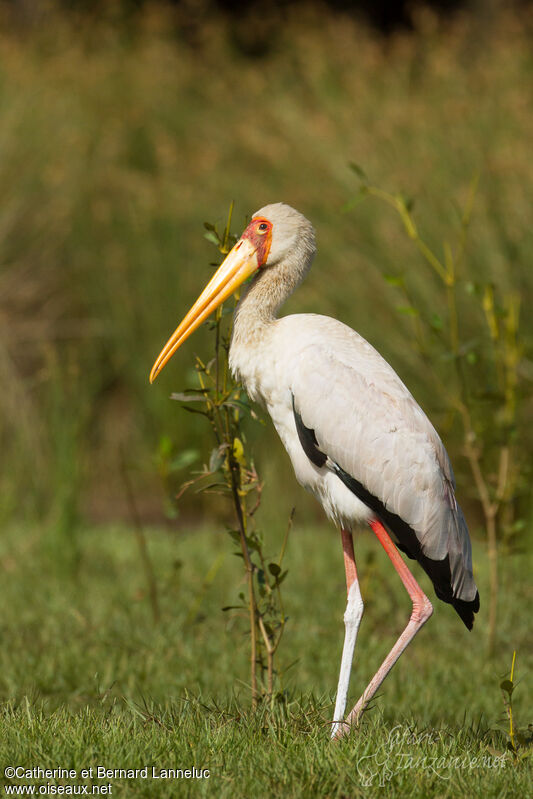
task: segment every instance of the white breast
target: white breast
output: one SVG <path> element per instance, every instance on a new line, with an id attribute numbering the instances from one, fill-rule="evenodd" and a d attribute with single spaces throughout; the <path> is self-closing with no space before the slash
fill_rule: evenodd
<path id="1" fill-rule="evenodd" d="M 312 463 L 304 452 L 297 433 L 293 409 L 293 395 L 291 381 L 297 361 L 301 358 L 302 349 L 307 349 L 309 343 L 306 336 L 302 336 L 301 320 L 306 317 L 298 316 L 278 320 L 268 327 L 254 345 L 232 346 L 230 353 L 230 364 L 233 374 L 241 379 L 250 398 L 267 408 L 277 431 L 290 457 L 297 480 L 307 490 L 314 494 L 323 506 L 328 516 L 338 524 L 350 529 L 356 523 L 368 521 L 372 514 L 368 508 L 326 467 L 319 468 Z M 288 332 L 284 323 L 293 318 L 297 322 Z"/>

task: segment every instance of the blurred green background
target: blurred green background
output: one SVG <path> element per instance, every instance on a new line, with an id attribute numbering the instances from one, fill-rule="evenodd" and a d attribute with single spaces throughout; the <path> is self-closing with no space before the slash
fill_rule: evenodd
<path id="1" fill-rule="evenodd" d="M 510 13 L 502 3 L 439 18 L 426 7 L 413 11 L 409 26 L 385 35 L 346 11 L 301 3 L 267 15 L 257 6 L 241 20 L 204 5 L 201 19 L 190 11 L 146 3 L 134 13 L 122 13 L 119 4 L 100 4 L 108 13 L 91 13 L 90 5 L 76 4 L 73 13 L 44 4 L 36 18 L 13 15 L 3 5 L 0 44 L 0 357 L 1 521 L 39 520 L 41 534 L 73 536 L 79 525 L 130 519 L 124 477 L 127 468 L 141 519 L 179 529 L 228 513 L 220 503 L 191 493 L 180 505 L 176 519 L 167 519 L 166 487 L 157 466 L 162 441 L 169 440 L 173 453 L 194 449 L 198 466 L 210 445 L 210 429 L 168 399 L 171 392 L 193 385 L 194 352 L 206 355 L 207 333 L 201 329 L 151 388 L 147 376 L 158 351 L 208 279 L 216 252 L 204 236 L 203 221 L 223 223 L 230 201 L 235 199 L 234 230 L 238 233 L 253 210 L 281 199 L 306 214 L 316 226 L 319 254 L 308 280 L 286 306 L 286 312 L 311 311 L 337 316 L 370 340 L 394 366 L 440 430 L 451 456 L 474 535 L 481 522 L 460 435 L 413 349 L 409 317 L 397 313 L 398 298 L 382 274 L 407 269 L 422 301 L 440 313 L 435 285 L 392 210 L 370 198 L 346 211 L 359 183 L 348 162 L 360 163 L 373 184 L 414 197 L 416 217 L 426 239 L 437 251 L 457 225 L 457 206 L 464 205 L 473 176 L 480 175 L 465 258 L 471 275 L 521 296 L 519 380 L 522 400 L 517 429 L 525 454 L 521 517 L 530 520 L 532 321 L 530 317 L 533 183 L 532 136 L 533 17 L 527 4 Z M 300 521 L 323 518 L 321 510 L 296 485 L 286 456 L 269 423 L 249 429 L 256 461 L 266 483 L 263 524 L 284 519 L 296 503 Z"/>

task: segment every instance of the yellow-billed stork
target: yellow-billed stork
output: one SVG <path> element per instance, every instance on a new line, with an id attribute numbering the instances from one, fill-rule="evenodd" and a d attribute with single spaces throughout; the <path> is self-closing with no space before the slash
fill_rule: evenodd
<path id="1" fill-rule="evenodd" d="M 479 607 L 479 595 L 473 577 L 470 539 L 464 516 L 455 498 L 453 473 L 445 448 L 431 423 L 393 369 L 364 338 L 337 320 L 314 314 L 276 317 L 281 306 L 309 271 L 316 251 L 313 225 L 302 215 L 284 203 L 268 205 L 254 214 L 249 225 L 160 353 L 149 376 L 151 382 L 192 332 L 249 277 L 254 275 L 236 308 L 230 351 L 230 368 L 241 379 L 250 398 L 265 405 L 292 462 L 298 481 L 318 498 L 330 518 L 339 526 L 342 538 L 348 598 L 344 617 L 345 635 L 332 732 L 334 739 L 342 735 L 354 724 L 412 638 L 433 613 L 432 606 L 404 562 L 397 549 L 417 560 L 433 582 L 437 597 L 453 606 L 469 630 Z M 391 560 L 412 600 L 413 607 L 409 622 L 353 709 L 344 720 L 349 680 L 357 634 L 363 611 L 353 547 L 352 529 L 363 521 L 369 524 Z"/>

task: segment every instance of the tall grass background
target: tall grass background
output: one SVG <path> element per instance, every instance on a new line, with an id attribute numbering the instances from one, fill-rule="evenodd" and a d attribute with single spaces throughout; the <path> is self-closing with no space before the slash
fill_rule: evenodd
<path id="1" fill-rule="evenodd" d="M 0 35 L 0 368 L 1 521 L 40 520 L 39 534 L 54 550 L 76 558 L 76 532 L 83 523 L 129 517 L 123 470 L 127 468 L 141 517 L 164 522 L 167 486 L 158 467 L 162 448 L 189 452 L 189 462 L 207 445 L 209 431 L 167 398 L 191 381 L 192 351 L 201 352 L 208 338 L 201 330 L 151 388 L 146 379 L 156 353 L 209 277 L 212 246 L 203 237 L 203 221 L 223 222 L 230 199 L 236 200 L 235 231 L 263 204 L 283 200 L 303 211 L 316 225 L 319 253 L 309 278 L 286 306 L 286 312 L 311 311 L 337 316 L 370 340 L 393 365 L 439 428 L 454 463 L 461 498 L 475 536 L 481 521 L 457 424 L 430 382 L 410 341 L 410 319 L 396 313 L 397 295 L 382 277 L 402 266 L 427 307 L 440 312 L 437 288 L 392 211 L 369 199 L 348 212 L 343 209 L 358 189 L 349 161 L 360 163 L 373 184 L 415 197 L 415 214 L 426 241 L 437 250 L 460 224 L 457 208 L 465 203 L 473 176 L 480 175 L 465 255 L 471 276 L 522 296 L 519 375 L 522 402 L 517 432 L 525 453 L 518 517 L 530 523 L 532 332 L 532 250 L 533 161 L 531 157 L 533 48 L 533 17 L 502 14 L 490 25 L 465 15 L 444 25 L 427 12 L 414 15 L 415 30 L 384 39 L 347 16 L 327 14 L 320 6 L 286 11 L 285 23 L 269 28 L 270 47 L 257 58 L 241 52 L 229 22 L 213 14 L 186 42 L 167 10 L 152 7 L 127 25 L 67 18 L 50 10 L 40 25 L 11 31 L 6 25 Z M 295 502 L 302 522 L 322 515 L 296 486 L 287 458 L 269 424 L 249 430 L 256 458 L 266 479 L 264 520 L 280 521 Z M 224 513 L 222 507 L 191 494 L 181 503 L 175 529 Z M 480 319 L 460 320 L 475 336 Z"/>

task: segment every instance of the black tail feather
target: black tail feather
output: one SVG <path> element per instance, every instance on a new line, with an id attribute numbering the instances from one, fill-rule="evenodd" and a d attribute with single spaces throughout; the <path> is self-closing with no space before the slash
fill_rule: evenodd
<path id="1" fill-rule="evenodd" d="M 472 630 L 474 622 L 474 614 L 478 612 L 480 606 L 479 593 L 478 591 L 473 601 L 466 601 L 454 598 L 450 602 L 468 629 Z"/>

